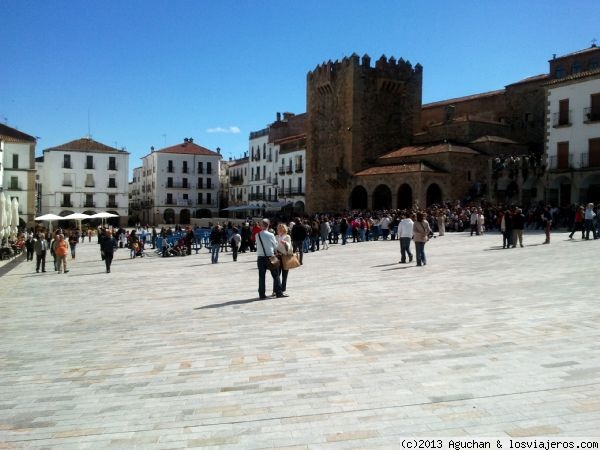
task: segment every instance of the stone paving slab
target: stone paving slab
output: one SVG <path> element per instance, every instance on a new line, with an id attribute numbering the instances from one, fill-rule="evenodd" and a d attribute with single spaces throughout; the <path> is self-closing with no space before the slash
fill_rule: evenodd
<path id="1" fill-rule="evenodd" d="M 234 264 L 230 253 L 221 254 L 220 263 L 212 266 L 208 252 L 181 258 L 144 257 L 131 260 L 126 250 L 118 250 L 111 275 L 105 273 L 96 243 L 81 244 L 68 274 L 36 274 L 33 263 L 23 261 L 0 278 L 0 448 L 331 448 L 392 448 L 402 436 L 600 436 L 600 346 L 597 257 L 600 241 L 567 240 L 567 233 L 554 233 L 552 245 L 542 245 L 543 235 L 529 232 L 525 237 L 526 248 L 502 250 L 499 234 L 471 237 L 467 234 L 448 234 L 427 243 L 428 266 L 400 265 L 398 241 L 381 241 L 333 246 L 328 250 L 305 255 L 305 265 L 289 273 L 288 298 L 258 301 L 255 255 L 243 253 Z"/>

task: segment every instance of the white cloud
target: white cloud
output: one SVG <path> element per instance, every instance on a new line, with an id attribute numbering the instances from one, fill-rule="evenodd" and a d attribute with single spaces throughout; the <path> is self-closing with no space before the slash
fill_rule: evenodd
<path id="1" fill-rule="evenodd" d="M 235 134 L 239 134 L 241 131 L 239 127 L 235 126 L 231 126 L 227 128 L 221 127 L 210 128 L 205 131 L 208 133 L 216 133 Z"/>

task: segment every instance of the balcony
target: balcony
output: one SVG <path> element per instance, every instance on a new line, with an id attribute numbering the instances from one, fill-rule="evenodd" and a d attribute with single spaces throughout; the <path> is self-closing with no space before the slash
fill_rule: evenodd
<path id="1" fill-rule="evenodd" d="M 573 155 L 569 153 L 568 158 L 559 158 L 556 156 L 549 156 L 548 160 L 549 164 L 548 166 L 549 170 L 568 170 L 574 168 L 573 163 Z"/>
<path id="2" fill-rule="evenodd" d="M 170 173 L 174 173 L 174 168 L 171 166 L 170 165 L 167 169 L 167 172 Z"/>
<path id="3" fill-rule="evenodd" d="M 173 199 L 167 198 L 165 201 L 165 205 L 175 205 L 175 201 Z"/>
<path id="4" fill-rule="evenodd" d="M 303 171 L 303 166 L 301 164 L 297 164 L 295 167 L 295 172 L 298 173 L 302 173 Z"/>
<path id="5" fill-rule="evenodd" d="M 190 189 L 192 184 L 188 183 L 174 182 L 176 183 L 167 184 L 167 186 L 165 187 L 172 189 Z"/>
<path id="6" fill-rule="evenodd" d="M 261 193 L 252 193 L 248 195 L 250 201 L 256 201 L 265 200 L 265 195 Z"/>
<path id="7" fill-rule="evenodd" d="M 178 200 L 177 201 L 177 206 L 193 206 L 193 204 L 192 200 L 188 199 L 180 199 Z"/>
<path id="8" fill-rule="evenodd" d="M 272 155 L 268 155 L 266 161 L 268 162 L 272 162 L 273 158 L 272 159 Z"/>
<path id="9" fill-rule="evenodd" d="M 278 171 L 279 175 L 284 175 L 285 173 L 285 167 L 281 166 L 283 167 L 279 167 Z"/>
<path id="10" fill-rule="evenodd" d="M 85 186 L 87 188 L 93 188 L 95 187 L 95 183 L 86 183 Z"/>
<path id="11" fill-rule="evenodd" d="M 304 195 L 304 191 L 302 189 L 294 188 L 287 188 L 283 191 L 285 192 L 280 192 L 280 196 L 281 196 L 285 194 L 286 197 L 293 196 L 302 196 Z"/>
<path id="12" fill-rule="evenodd" d="M 288 174 L 292 174 L 293 172 L 292 166 L 290 166 L 292 165 L 288 166 L 286 173 Z"/>
<path id="13" fill-rule="evenodd" d="M 279 176 L 275 175 L 272 180 L 272 184 L 276 186 L 278 185 L 278 177 Z"/>
<path id="14" fill-rule="evenodd" d="M 598 109 L 594 109 L 591 107 L 587 107 L 589 108 L 584 108 L 584 123 L 591 123 L 595 122 L 600 121 L 600 112 Z"/>
<path id="15" fill-rule="evenodd" d="M 95 169 L 95 165 L 93 163 L 91 164 L 86 163 L 85 168 L 87 170 L 93 170 Z"/>
<path id="16" fill-rule="evenodd" d="M 67 169 L 72 169 L 72 164 L 70 162 L 68 162 L 63 163 L 63 164 L 62 168 Z"/>
<path id="17" fill-rule="evenodd" d="M 242 185 L 243 183 L 243 177 L 241 176 L 235 176 L 230 178 L 230 184 L 233 185 Z"/>
<path id="18" fill-rule="evenodd" d="M 107 208 L 117 208 L 119 207 L 117 202 L 108 202 L 106 205 Z"/>
<path id="19" fill-rule="evenodd" d="M 114 184 L 109 183 L 107 186 L 107 188 L 112 189 L 116 189 L 117 187 L 117 185 L 113 183 Z"/>
<path id="20" fill-rule="evenodd" d="M 116 171 L 118 170 L 116 164 L 109 164 L 108 166 L 108 170 L 111 171 Z"/>
<path id="21" fill-rule="evenodd" d="M 189 171 L 187 167 L 183 167 L 182 169 L 182 173 L 186 174 L 190 172 Z"/>
<path id="22" fill-rule="evenodd" d="M 11 183 L 9 187 L 8 186 L 8 190 L 16 191 L 20 191 L 23 190 L 19 184 L 17 183 Z"/>
<path id="23" fill-rule="evenodd" d="M 72 182 L 70 181 L 63 181 L 62 186 L 65 187 L 72 187 Z"/>
<path id="24" fill-rule="evenodd" d="M 553 113 L 552 119 L 552 125 L 554 128 L 571 126 L 572 124 L 572 110 L 568 110 L 568 114 Z"/>
<path id="25" fill-rule="evenodd" d="M 85 203 L 84 201 L 83 207 L 90 208 L 95 208 L 96 206 L 95 202 L 91 201 L 86 201 Z"/>
<path id="26" fill-rule="evenodd" d="M 62 201 L 61 203 L 61 207 L 73 207 L 73 203 L 70 201 Z"/>

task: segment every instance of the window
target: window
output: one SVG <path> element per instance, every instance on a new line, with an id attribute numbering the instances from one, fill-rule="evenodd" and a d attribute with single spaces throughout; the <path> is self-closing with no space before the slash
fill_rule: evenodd
<path id="1" fill-rule="evenodd" d="M 197 188 L 199 189 L 203 189 L 203 178 L 199 177 L 198 180 Z"/>
<path id="2" fill-rule="evenodd" d="M 86 158 L 86 167 L 84 167 L 88 170 L 94 169 L 93 156 L 89 155 L 87 155 Z"/>
<path id="3" fill-rule="evenodd" d="M 571 69 L 571 73 L 574 74 L 581 72 L 581 63 L 578 61 L 574 61 L 572 64 Z"/>
<path id="4" fill-rule="evenodd" d="M 197 196 L 197 203 L 200 205 L 204 204 L 203 203 L 203 193 L 198 193 Z"/>
<path id="5" fill-rule="evenodd" d="M 12 155 L 13 165 L 12 169 L 18 169 L 19 167 L 19 156 L 18 154 L 14 154 Z"/>
<path id="6" fill-rule="evenodd" d="M 559 79 L 559 78 L 563 78 L 566 74 L 564 67 L 560 66 L 559 66 L 555 68 L 554 78 Z"/>
<path id="7" fill-rule="evenodd" d="M 207 193 L 206 198 L 206 202 L 209 206 L 212 202 L 211 193 Z"/>
<path id="8" fill-rule="evenodd" d="M 188 200 L 188 195 L 186 192 L 184 195 L 183 193 L 183 198 L 184 200 Z"/>
<path id="9" fill-rule="evenodd" d="M 298 180 L 298 193 L 301 194 L 303 193 L 303 181 L 302 177 L 299 177 Z"/>
<path id="10" fill-rule="evenodd" d="M 109 207 L 113 207 L 113 208 L 117 207 L 116 200 L 116 196 L 113 194 L 109 194 L 108 197 L 108 202 L 107 206 Z"/>
<path id="11" fill-rule="evenodd" d="M 63 157 L 63 168 L 66 168 L 71 169 L 71 155 L 68 154 L 64 154 Z"/>
<path id="12" fill-rule="evenodd" d="M 64 193 L 63 196 L 63 201 L 61 205 L 63 207 L 72 207 L 70 193 Z"/>
<path id="13" fill-rule="evenodd" d="M 85 188 L 86 187 L 95 187 L 94 179 L 93 174 L 86 174 Z"/>
<path id="14" fill-rule="evenodd" d="M 600 93 L 590 95 L 590 107 L 585 109 L 585 121 L 600 121 Z"/>
<path id="15" fill-rule="evenodd" d="M 589 61 L 588 66 L 588 70 L 592 70 L 597 68 L 600 66 L 598 58 L 591 58 Z"/>
<path id="16" fill-rule="evenodd" d="M 558 142 L 557 145 L 557 169 L 569 169 L 569 142 Z"/>
<path id="17" fill-rule="evenodd" d="M 72 186 L 71 174 L 70 173 L 67 173 L 63 174 L 63 181 L 62 185 L 65 186 Z"/>
<path id="18" fill-rule="evenodd" d="M 168 204 L 173 204 L 173 200 L 172 193 L 167 193 L 167 197 L 166 202 Z"/>
<path id="19" fill-rule="evenodd" d="M 183 178 L 182 181 L 182 187 L 184 188 L 188 188 L 188 180 L 187 178 Z"/>
<path id="20" fill-rule="evenodd" d="M 188 173 L 188 168 L 187 161 L 183 161 L 182 173 Z"/>
<path id="21" fill-rule="evenodd" d="M 197 169 L 198 174 L 202 174 L 203 172 L 203 162 L 198 162 L 198 171 Z"/>
<path id="22" fill-rule="evenodd" d="M 114 157 L 109 157 L 109 165 L 108 170 L 117 170 L 116 163 L 116 158 Z"/>
<path id="23" fill-rule="evenodd" d="M 95 207 L 94 201 L 93 198 L 93 194 L 86 194 L 85 198 L 85 202 L 84 206 L 87 207 Z"/>
<path id="24" fill-rule="evenodd" d="M 266 159 L 266 144 L 263 144 L 263 159 Z"/>
<path id="25" fill-rule="evenodd" d="M 593 139 L 589 139 L 588 143 L 589 147 L 588 146 L 589 156 L 589 167 L 600 167 L 600 138 L 595 138 Z"/>
<path id="26" fill-rule="evenodd" d="M 212 172 L 212 164 L 211 162 L 207 162 L 206 168 L 206 172 L 207 174 L 211 174 Z"/>
<path id="27" fill-rule="evenodd" d="M 168 177 L 167 182 L 167 186 L 168 188 L 172 188 L 173 186 L 173 179 L 172 177 Z"/>
<path id="28" fill-rule="evenodd" d="M 212 182 L 211 178 L 207 178 L 206 188 L 209 189 L 213 188 L 212 187 Z"/>
<path id="29" fill-rule="evenodd" d="M 116 178 L 112 177 L 110 179 L 109 177 L 109 182 L 108 187 L 111 188 L 115 188 L 117 187 L 116 182 Z"/>
<path id="30" fill-rule="evenodd" d="M 18 177 L 14 176 L 11 176 L 10 185 L 10 189 L 13 190 L 17 190 L 19 189 L 18 184 Z"/>
<path id="31" fill-rule="evenodd" d="M 174 171 L 173 166 L 173 162 L 172 160 L 168 160 L 168 165 L 167 170 L 169 173 L 173 173 Z"/>
<path id="32" fill-rule="evenodd" d="M 557 126 L 566 125 L 570 124 L 569 119 L 569 99 L 564 99 L 559 101 L 559 110 L 558 121 Z"/>

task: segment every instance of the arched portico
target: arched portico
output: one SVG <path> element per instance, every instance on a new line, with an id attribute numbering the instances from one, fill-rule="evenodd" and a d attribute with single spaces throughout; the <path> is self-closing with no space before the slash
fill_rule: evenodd
<path id="1" fill-rule="evenodd" d="M 352 191 L 350 201 L 350 209 L 368 209 L 368 195 L 366 189 L 362 186 L 356 186 Z"/>
<path id="2" fill-rule="evenodd" d="M 372 201 L 372 209 L 377 210 L 387 209 L 391 209 L 392 205 L 392 193 L 389 187 L 384 184 L 379 184 L 373 192 Z"/>

